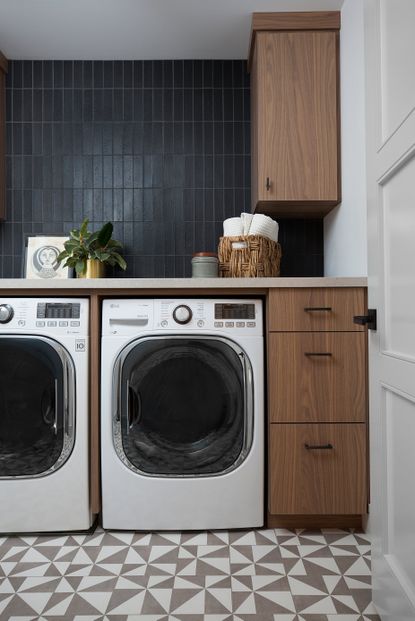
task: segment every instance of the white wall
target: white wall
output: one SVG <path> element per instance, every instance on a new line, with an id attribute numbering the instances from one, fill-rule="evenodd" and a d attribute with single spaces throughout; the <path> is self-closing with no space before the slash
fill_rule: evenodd
<path id="1" fill-rule="evenodd" d="M 367 276 L 367 229 L 366 196 L 365 146 L 364 41 L 364 2 L 360 0 L 345 0 L 341 13 L 340 51 L 341 83 L 342 203 L 328 214 L 324 221 L 324 259 L 326 276 Z"/>

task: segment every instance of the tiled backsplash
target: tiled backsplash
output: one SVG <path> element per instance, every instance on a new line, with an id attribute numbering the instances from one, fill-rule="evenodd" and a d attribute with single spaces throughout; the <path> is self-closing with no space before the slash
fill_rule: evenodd
<path id="1" fill-rule="evenodd" d="M 19 277 L 22 273 L 22 251 L 25 237 L 34 234 L 65 234 L 87 216 L 94 228 L 108 220 L 114 221 L 114 235 L 123 242 L 128 268 L 124 275 L 142 277 L 179 277 L 191 275 L 191 253 L 204 250 L 216 250 L 223 219 L 250 210 L 250 131 L 249 80 L 244 61 L 14 61 L 10 62 L 7 80 L 7 218 L 0 226 L 0 277 Z M 290 220 L 280 222 L 280 239 L 283 251 L 282 275 L 323 275 L 323 227 L 321 221 Z"/>

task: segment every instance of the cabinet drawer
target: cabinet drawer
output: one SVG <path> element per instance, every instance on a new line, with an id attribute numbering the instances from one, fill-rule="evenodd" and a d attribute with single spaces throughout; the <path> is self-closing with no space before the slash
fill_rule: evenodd
<path id="1" fill-rule="evenodd" d="M 289 514 L 323 514 L 340 515 L 365 513 L 367 509 L 366 474 L 366 424 L 271 424 L 270 428 L 269 449 L 269 512 L 274 515 Z M 312 448 L 329 445 L 333 448 Z"/>
<path id="2" fill-rule="evenodd" d="M 268 338 L 268 358 L 269 362 L 268 381 L 270 423 L 285 422 L 366 422 L 366 334 L 357 332 L 317 332 L 315 333 L 269 333 Z"/>
<path id="3" fill-rule="evenodd" d="M 364 327 L 353 323 L 353 316 L 358 315 L 364 315 L 366 306 L 365 295 L 365 288 L 302 288 L 290 289 L 280 288 L 278 289 L 270 289 L 268 301 L 268 330 L 273 331 L 365 331 Z"/>

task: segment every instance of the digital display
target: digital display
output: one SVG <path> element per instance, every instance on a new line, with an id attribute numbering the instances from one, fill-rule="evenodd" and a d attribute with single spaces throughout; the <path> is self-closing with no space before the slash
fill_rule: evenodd
<path id="1" fill-rule="evenodd" d="M 255 320 L 255 304 L 237 304 L 228 303 L 224 304 L 215 304 L 215 319 L 220 320 L 234 319 Z"/>
<path id="2" fill-rule="evenodd" d="M 38 303 L 37 308 L 37 318 L 42 319 L 80 319 L 80 303 Z"/>

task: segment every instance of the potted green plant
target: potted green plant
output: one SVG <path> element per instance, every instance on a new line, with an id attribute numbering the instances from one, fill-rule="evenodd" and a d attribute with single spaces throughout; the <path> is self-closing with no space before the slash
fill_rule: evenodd
<path id="1" fill-rule="evenodd" d="M 65 250 L 62 251 L 57 258 L 57 263 L 65 262 L 62 266 L 74 268 L 77 277 L 82 278 L 96 278 L 103 277 L 105 272 L 105 265 L 115 266 L 117 265 L 124 270 L 126 269 L 126 262 L 119 253 L 122 248 L 122 244 L 118 241 L 112 239 L 113 227 L 112 223 L 108 222 L 101 227 L 98 231 L 92 232 L 88 230 L 89 219 L 85 219 L 82 223 L 80 229 L 74 229 L 70 231 L 69 238 L 64 244 Z"/>

